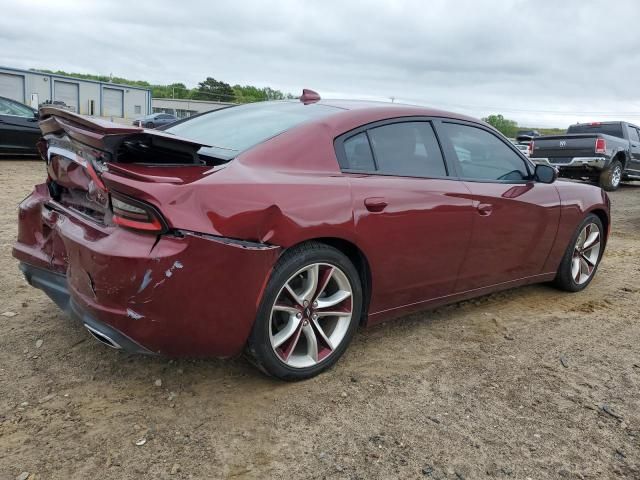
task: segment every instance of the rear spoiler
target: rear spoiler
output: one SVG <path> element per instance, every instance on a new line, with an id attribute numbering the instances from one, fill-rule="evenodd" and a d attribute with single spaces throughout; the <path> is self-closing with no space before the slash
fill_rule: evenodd
<path id="1" fill-rule="evenodd" d="M 208 147 L 208 145 L 161 131 L 132 126 L 123 125 L 97 118 L 77 114 L 69 111 L 47 106 L 39 110 L 40 119 L 39 126 L 44 136 L 65 133 L 72 139 L 84 144 L 103 151 L 109 152 L 113 157 L 112 161 L 117 162 L 118 149 L 126 141 L 134 142 L 148 148 L 155 148 L 189 154 L 195 157 L 198 150 L 203 146 Z"/>

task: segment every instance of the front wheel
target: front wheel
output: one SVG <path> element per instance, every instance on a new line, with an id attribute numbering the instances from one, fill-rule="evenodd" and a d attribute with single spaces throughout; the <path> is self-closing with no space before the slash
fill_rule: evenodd
<path id="1" fill-rule="evenodd" d="M 362 289 L 358 272 L 348 258 L 336 248 L 314 242 L 295 247 L 284 254 L 277 264 L 267 285 L 249 341 L 247 350 L 251 360 L 266 373 L 287 380 L 299 380 L 309 378 L 332 366 L 345 351 L 357 328 L 362 310 Z"/>
<path id="2" fill-rule="evenodd" d="M 603 252 L 604 242 L 603 234 L 604 230 L 600 218 L 593 214 L 588 214 L 578 227 L 567 249 L 559 267 L 554 283 L 559 288 L 567 291 L 576 292 L 584 289 L 592 281 L 600 261 Z"/>
<path id="3" fill-rule="evenodd" d="M 601 172 L 599 184 L 602 188 L 607 191 L 612 191 L 616 190 L 619 186 L 622 180 L 623 168 L 621 162 L 618 160 L 613 160 L 609 166 Z"/>

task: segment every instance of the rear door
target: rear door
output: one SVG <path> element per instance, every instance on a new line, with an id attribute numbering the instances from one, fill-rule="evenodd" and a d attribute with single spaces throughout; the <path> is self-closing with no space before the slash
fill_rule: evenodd
<path id="1" fill-rule="evenodd" d="M 336 140 L 336 151 L 344 174 L 348 176 L 351 185 L 355 227 L 358 244 L 363 248 L 372 270 L 372 298 L 369 312 L 376 313 L 422 302 L 451 294 L 455 285 L 457 274 L 470 239 L 472 219 L 474 213 L 468 190 L 462 183 L 450 176 L 431 122 L 420 118 L 380 122 L 349 132 Z"/>
<path id="2" fill-rule="evenodd" d="M 533 166 L 506 140 L 487 128 L 466 122 L 443 121 L 437 129 L 448 157 L 452 158 L 459 175 L 470 192 L 474 208 L 472 238 L 461 269 L 455 291 L 463 292 L 533 276 L 540 274 L 555 239 L 560 215 L 560 199 L 555 185 L 538 183 L 532 180 Z"/>
<path id="3" fill-rule="evenodd" d="M 632 125 L 627 125 L 627 129 L 629 137 L 630 145 L 630 154 L 629 165 L 626 165 L 628 169 L 636 171 L 640 171 L 640 133 L 636 127 Z"/>
<path id="4" fill-rule="evenodd" d="M 36 153 L 36 143 L 41 135 L 37 120 L 34 111 L 25 105 L 6 99 L 0 99 L 0 152 L 6 153 L 27 154 L 31 154 Z"/>

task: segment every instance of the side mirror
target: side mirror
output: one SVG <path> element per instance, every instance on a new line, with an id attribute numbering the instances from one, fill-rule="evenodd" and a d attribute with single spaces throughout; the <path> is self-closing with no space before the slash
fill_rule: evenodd
<path id="1" fill-rule="evenodd" d="M 535 180 L 539 182 L 544 183 L 550 184 L 554 182 L 558 177 L 558 171 L 553 166 L 545 164 L 537 164 L 535 168 Z"/>
<path id="2" fill-rule="evenodd" d="M 38 111 L 34 111 L 33 114 L 33 118 L 28 120 L 35 122 L 39 120 L 39 113 Z"/>

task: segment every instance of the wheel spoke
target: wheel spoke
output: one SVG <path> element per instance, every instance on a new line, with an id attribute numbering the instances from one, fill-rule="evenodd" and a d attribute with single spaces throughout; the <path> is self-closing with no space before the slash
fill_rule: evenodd
<path id="1" fill-rule="evenodd" d="M 275 304 L 273 308 L 274 311 L 279 311 L 286 312 L 290 314 L 294 314 L 294 315 L 300 311 L 299 308 L 292 306 L 281 304 Z"/>
<path id="2" fill-rule="evenodd" d="M 306 287 L 304 291 L 300 296 L 302 298 L 303 302 L 306 301 L 310 303 L 312 302 L 315 295 L 318 287 L 319 271 L 319 264 L 315 264 L 306 270 L 307 276 L 306 283 Z"/>
<path id="3" fill-rule="evenodd" d="M 593 268 L 595 266 L 596 262 L 594 261 L 588 256 L 582 253 L 581 258 L 587 262 L 590 267 L 591 268 Z"/>
<path id="4" fill-rule="evenodd" d="M 302 331 L 306 337 L 307 343 L 307 352 L 309 356 L 314 362 L 318 362 L 318 344 L 316 335 L 313 328 L 312 328 L 311 324 L 308 323 L 302 327 Z"/>
<path id="5" fill-rule="evenodd" d="M 301 322 L 300 322 L 294 332 L 289 343 L 286 348 L 282 352 L 282 356 L 285 361 L 289 361 L 290 358 L 297 345 L 302 331 Z"/>
<path id="6" fill-rule="evenodd" d="M 322 340 L 330 350 L 334 350 L 334 347 L 331 341 L 325 333 L 324 331 L 317 320 L 312 320 L 312 324 L 313 324 L 315 330 L 318 334 Z"/>
<path id="7" fill-rule="evenodd" d="M 336 306 L 345 300 L 351 297 L 351 292 L 344 290 L 339 290 L 329 297 L 319 298 L 317 299 L 318 307 L 317 305 L 318 310 L 324 309 L 330 307 Z"/>
<path id="8" fill-rule="evenodd" d="M 585 241 L 583 246 L 583 250 L 589 249 L 595 246 L 596 242 L 600 243 L 599 242 L 599 230 L 598 232 L 596 228 L 596 231 L 592 231 L 587 237 Z"/>
<path id="9" fill-rule="evenodd" d="M 336 268 L 332 267 L 327 267 L 329 268 L 324 269 L 321 274 L 319 280 L 317 291 L 315 293 L 313 300 L 316 300 L 322 293 L 326 288 Z"/>
<path id="10" fill-rule="evenodd" d="M 582 258 L 580 258 L 580 274 L 588 277 L 590 274 L 590 268 L 588 263 Z"/>
<path id="11" fill-rule="evenodd" d="M 303 300 L 291 287 L 288 283 L 285 286 L 284 290 L 289 294 L 292 300 L 300 306 L 302 307 L 303 305 Z"/>
<path id="12" fill-rule="evenodd" d="M 579 257 L 575 256 L 574 256 L 572 260 L 571 269 L 572 277 L 576 283 L 579 283 L 580 273 L 580 262 Z"/>
<path id="13" fill-rule="evenodd" d="M 278 332 L 272 337 L 272 344 L 274 348 L 278 348 L 284 344 L 288 340 L 295 335 L 297 330 L 299 330 L 298 326 L 299 327 L 301 320 L 294 315 L 290 315 L 289 319 L 286 325 Z"/>
<path id="14" fill-rule="evenodd" d="M 351 315 L 351 311 L 349 310 L 343 310 L 345 311 L 339 310 L 319 310 L 315 312 L 318 316 L 319 317 L 328 317 L 332 316 L 339 317 L 346 317 Z"/>

